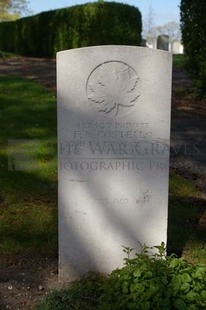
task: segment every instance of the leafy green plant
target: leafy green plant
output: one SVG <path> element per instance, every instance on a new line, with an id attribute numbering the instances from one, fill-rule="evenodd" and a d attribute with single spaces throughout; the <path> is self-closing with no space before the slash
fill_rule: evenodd
<path id="1" fill-rule="evenodd" d="M 105 282 L 99 304 L 99 310 L 111 310 L 154 309 L 205 309 L 206 305 L 206 270 L 204 266 L 197 266 L 190 264 L 184 260 L 174 255 L 166 256 L 163 242 L 160 246 L 148 247 L 144 245 L 142 252 L 134 258 L 130 258 L 131 251 L 128 247 L 123 250 L 129 255 L 125 262 L 126 266 L 124 268 L 113 271 L 107 282 Z M 150 251 L 154 251 L 155 249 L 159 252 L 151 254 Z"/>
<path id="2" fill-rule="evenodd" d="M 38 310 L 57 309 L 73 309 L 118 310 L 171 310 L 175 309 L 184 310 L 206 309 L 206 269 L 204 265 L 193 265 L 175 255 L 166 256 L 164 242 L 159 246 L 150 247 L 143 245 L 141 253 L 136 253 L 135 257 L 131 257 L 133 250 L 128 247 L 124 247 L 124 251 L 127 255 L 125 262 L 125 266 L 121 269 L 114 270 L 108 278 L 102 278 L 94 277 L 92 281 L 88 278 L 72 285 L 70 289 L 63 291 L 53 293 L 37 308 Z"/>

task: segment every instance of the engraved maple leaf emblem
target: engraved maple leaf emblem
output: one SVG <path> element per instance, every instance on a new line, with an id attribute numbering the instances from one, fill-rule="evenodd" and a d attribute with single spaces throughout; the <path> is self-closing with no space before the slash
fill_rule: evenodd
<path id="1" fill-rule="evenodd" d="M 138 89 L 139 78 L 135 71 L 128 65 L 121 62 L 114 61 L 110 62 L 104 63 L 95 69 L 90 76 L 88 81 L 87 90 L 88 99 L 95 104 L 96 107 L 99 112 L 104 112 L 105 114 L 118 115 L 121 107 L 133 107 L 135 103 L 140 95 Z"/>

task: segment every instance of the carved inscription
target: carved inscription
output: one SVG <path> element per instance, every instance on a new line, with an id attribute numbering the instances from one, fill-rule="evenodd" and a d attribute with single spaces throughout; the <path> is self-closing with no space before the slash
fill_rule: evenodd
<path id="1" fill-rule="evenodd" d="M 92 71 L 88 78 L 86 88 L 87 96 L 89 101 L 94 107 L 98 112 L 103 113 L 109 116 L 115 116 L 127 113 L 129 111 L 134 108 L 138 98 L 140 95 L 139 78 L 137 74 L 133 68 L 127 64 L 119 61 L 109 61 L 101 64 Z"/>
<path id="2" fill-rule="evenodd" d="M 58 156 L 59 254 L 59 271 L 60 279 L 64 282 L 71 282 L 79 279 L 91 271 L 95 271 L 101 274 L 110 274 L 112 270 L 122 267 L 124 256 L 121 244 L 140 252 L 142 248 L 137 244 L 145 244 L 152 246 L 167 242 L 167 220 L 169 160 L 170 147 L 169 143 L 171 80 L 171 66 L 172 58 L 169 53 L 131 46 L 107 46 L 91 47 L 60 52 L 57 56 L 58 137 Z"/>
<path id="3" fill-rule="evenodd" d="M 136 197 L 126 197 L 120 198 L 122 197 L 114 198 L 107 198 L 103 197 L 95 199 L 95 200 L 98 205 L 105 206 L 111 206 L 109 205 L 116 206 L 114 205 L 121 206 L 125 206 L 131 205 L 135 207 L 137 205 L 142 208 L 147 208 L 151 199 L 152 195 L 152 191 L 147 189 L 143 189 L 139 196 L 135 198 Z"/>
<path id="4" fill-rule="evenodd" d="M 70 140 L 60 142 L 59 149 L 59 153 L 61 160 L 60 168 L 70 171 L 88 171 L 93 172 L 98 170 L 101 171 L 140 171 L 149 169 L 150 170 L 163 170 L 168 169 L 168 161 L 162 159 L 169 150 L 168 144 L 156 139 L 152 135 L 152 129 L 149 123 L 133 122 L 80 122 L 75 124 Z"/>

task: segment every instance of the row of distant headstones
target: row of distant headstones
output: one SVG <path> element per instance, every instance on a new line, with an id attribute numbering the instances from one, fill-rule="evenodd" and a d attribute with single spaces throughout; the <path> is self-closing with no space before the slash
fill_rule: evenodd
<path id="1" fill-rule="evenodd" d="M 171 43 L 170 37 L 167 35 L 158 35 L 160 36 L 148 39 L 143 39 L 142 45 L 145 47 L 153 48 L 168 51 L 170 51 L 176 54 L 182 54 L 184 50 L 183 45 L 182 45 L 180 40 L 176 40 Z"/>

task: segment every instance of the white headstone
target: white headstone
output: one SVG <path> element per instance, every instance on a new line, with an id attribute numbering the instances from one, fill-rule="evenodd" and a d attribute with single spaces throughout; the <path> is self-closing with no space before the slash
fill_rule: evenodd
<path id="1" fill-rule="evenodd" d="M 99 46 L 71 50 L 58 53 L 57 58 L 58 122 L 58 134 L 59 194 L 59 273 L 61 278 L 71 281 L 80 277 L 90 271 L 109 273 L 114 269 L 122 266 L 125 255 L 122 250 L 122 245 L 130 247 L 138 247 L 138 242 L 152 246 L 167 241 L 168 187 L 171 81 L 171 54 L 167 52 L 128 46 Z"/>
<path id="2" fill-rule="evenodd" d="M 172 45 L 172 50 L 173 54 L 183 54 L 184 50 L 183 45 L 180 43 L 182 42 L 177 40 L 173 42 Z"/>

